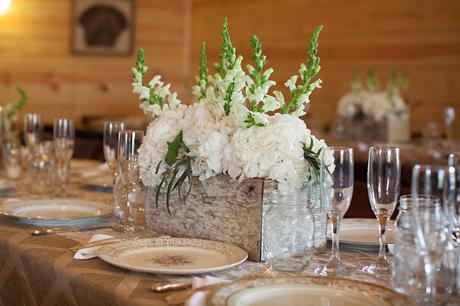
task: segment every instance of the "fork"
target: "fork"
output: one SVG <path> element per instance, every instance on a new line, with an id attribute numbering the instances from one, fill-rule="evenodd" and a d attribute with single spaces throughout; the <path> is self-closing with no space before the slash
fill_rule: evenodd
<path id="1" fill-rule="evenodd" d="M 232 284 L 238 281 L 246 281 L 263 278 L 271 278 L 277 276 L 277 272 L 270 269 L 266 269 L 265 271 L 261 272 L 253 272 L 246 275 L 242 277 L 236 281 L 220 283 L 212 284 L 177 292 L 174 292 L 168 295 L 165 299 L 168 305 L 181 305 L 185 303 L 189 299 L 190 299 L 193 294 L 200 291 L 209 291 L 214 290 L 229 284 Z"/>

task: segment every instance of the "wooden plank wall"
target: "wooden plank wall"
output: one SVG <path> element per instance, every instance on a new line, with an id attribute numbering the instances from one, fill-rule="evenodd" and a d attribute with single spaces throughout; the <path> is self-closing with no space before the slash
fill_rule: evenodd
<path id="1" fill-rule="evenodd" d="M 130 69 L 135 61 L 135 52 L 130 56 L 88 56 L 72 54 L 70 47 L 72 0 L 13 0 L 12 10 L 6 16 L 0 16 L 0 105 L 17 98 L 15 86 L 20 85 L 29 93 L 30 101 L 26 111 L 43 113 L 49 123 L 55 116 L 68 116 L 77 120 L 86 115 L 118 114 L 136 114 L 141 115 L 136 98 L 131 92 Z M 151 72 L 162 73 L 167 81 L 172 82 L 175 89 L 183 93 L 183 85 L 189 74 L 189 47 L 191 2 L 187 0 L 137 0 L 135 21 L 136 25 L 134 48 L 143 47 L 148 55 L 148 62 Z"/>
<path id="2" fill-rule="evenodd" d="M 433 120 L 441 123 L 444 106 L 454 105 L 460 118 L 460 0 L 390 0 L 380 1 L 358 0 L 250 0 L 195 0 L 193 8 L 193 24 L 192 53 L 193 71 L 197 70 L 199 45 L 202 40 L 207 42 L 210 62 L 217 61 L 220 43 L 220 28 L 224 15 L 229 17 L 231 35 L 238 52 L 242 54 L 246 60 L 250 60 L 249 36 L 257 33 L 263 42 L 264 51 L 268 56 L 269 64 L 275 68 L 274 78 L 281 87 L 285 80 L 297 70 L 300 62 L 304 61 L 309 37 L 314 26 L 323 23 L 325 27 L 320 38 L 320 53 L 322 64 L 321 77 L 324 83 L 322 88 L 312 96 L 311 121 L 329 123 L 334 119 L 336 104 L 340 96 L 349 90 L 349 82 L 353 68 L 364 75 L 369 66 L 375 66 L 383 84 L 389 78 L 392 66 L 407 70 L 409 75 L 409 89 L 404 93 L 409 102 L 423 102 L 422 106 L 414 110 L 412 118 L 412 131 L 420 131 L 427 121 Z"/>

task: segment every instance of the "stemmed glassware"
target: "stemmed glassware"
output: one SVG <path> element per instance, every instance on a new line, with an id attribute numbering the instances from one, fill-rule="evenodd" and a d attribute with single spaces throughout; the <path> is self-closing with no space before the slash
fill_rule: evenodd
<path id="1" fill-rule="evenodd" d="M 72 119 L 66 118 L 58 118 L 54 120 L 53 134 L 54 148 L 56 161 L 57 165 L 56 170 L 57 193 L 63 195 L 64 195 L 69 181 L 70 175 L 71 161 L 74 151 L 75 134 L 75 130 Z"/>
<path id="2" fill-rule="evenodd" d="M 118 157 L 120 174 L 126 189 L 126 195 L 123 203 L 120 203 L 121 213 L 119 220 L 119 225 L 117 229 L 126 232 L 133 232 L 144 229 L 145 223 L 145 214 L 144 216 L 145 203 L 144 194 L 139 174 L 138 155 L 138 150 L 142 142 L 144 132 L 139 130 L 126 130 L 119 133 Z"/>
<path id="3" fill-rule="evenodd" d="M 25 115 L 24 122 L 24 136 L 25 142 L 30 154 L 34 149 L 34 148 L 41 140 L 44 127 L 43 124 L 42 118 L 40 114 L 29 113 Z"/>
<path id="4" fill-rule="evenodd" d="M 349 275 L 353 273 L 353 269 L 341 262 L 339 251 L 339 236 L 341 220 L 349 208 L 352 198 L 354 182 L 354 170 L 353 149 L 344 147 L 331 147 L 334 158 L 334 167 L 325 164 L 323 159 L 321 169 L 321 197 L 327 212 L 331 224 L 332 234 L 332 252 L 330 260 L 323 266 L 316 269 L 315 273 L 322 275 Z"/>
<path id="5" fill-rule="evenodd" d="M 390 265 L 386 257 L 386 226 L 396 206 L 400 192 L 401 165 L 400 156 L 400 149 L 396 147 L 372 147 L 369 149 L 368 164 L 367 183 L 368 195 L 371 207 L 378 221 L 379 231 L 379 253 L 378 258 L 375 262 L 363 267 L 363 271 L 369 273 L 386 273 L 390 272 Z"/>
<path id="6" fill-rule="evenodd" d="M 112 172 L 114 180 L 114 182 L 117 175 L 118 167 L 117 156 L 118 158 L 118 151 L 119 133 L 125 129 L 124 122 L 109 121 L 104 124 L 103 147 L 105 160 L 109 168 Z"/>

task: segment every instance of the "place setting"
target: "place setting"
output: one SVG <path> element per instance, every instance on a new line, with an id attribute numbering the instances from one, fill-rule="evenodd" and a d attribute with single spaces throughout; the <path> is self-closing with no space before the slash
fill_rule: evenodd
<path id="1" fill-rule="evenodd" d="M 388 4 L 392 12 L 376 4 L 366 5 L 327 3 L 315 7 L 302 1 L 285 2 L 270 0 L 263 4 L 217 0 L 213 3 L 147 3 L 143 1 L 71 0 L 70 14 L 61 14 L 70 2 L 27 3 L 27 19 L 22 1 L 0 0 L 0 38 L 7 43 L 0 51 L 7 64 L 0 67 L 0 85 L 5 101 L 0 107 L 0 233 L 0 305 L 70 305 L 301 306 L 460 306 L 460 143 L 457 139 L 456 109 L 440 80 L 454 88 L 456 82 L 444 51 L 433 60 L 408 45 L 426 46 L 415 30 L 409 40 L 401 24 L 423 26 L 429 41 L 451 45 L 448 18 L 455 19 L 455 10 L 450 6 L 432 26 L 417 6 Z M 380 29 L 391 14 L 397 22 L 391 26 L 391 45 L 400 51 L 388 53 L 388 34 Z M 69 26 L 70 48 L 53 43 Z M 437 17 L 441 5 L 419 5 Z M 32 32 L 17 28 L 25 20 L 37 26 Z M 369 37 L 379 44 L 379 55 L 370 48 Z M 419 62 L 431 63 L 429 78 Z M 344 24 L 338 16 L 348 19 L 356 15 L 354 23 Z M 20 59 L 9 50 L 23 48 Z M 35 48 L 29 48 L 24 40 L 25 32 Z M 284 28 L 273 27 L 272 14 Z M 346 49 L 359 42 L 359 48 Z"/>

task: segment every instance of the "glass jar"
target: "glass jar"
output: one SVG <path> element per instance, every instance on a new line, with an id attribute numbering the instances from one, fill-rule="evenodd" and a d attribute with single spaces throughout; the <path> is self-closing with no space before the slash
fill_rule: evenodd
<path id="1" fill-rule="evenodd" d="M 27 170 L 27 176 L 26 183 L 28 186 L 31 193 L 46 195 L 53 195 L 55 188 L 56 164 L 54 153 L 54 147 L 52 141 L 46 141 L 37 145 L 33 151 L 29 153 L 30 157 L 28 161 Z"/>
<path id="2" fill-rule="evenodd" d="M 264 216 L 264 223 L 263 242 L 264 256 L 268 263 L 273 269 L 281 271 L 301 271 L 310 263 L 314 250 L 314 216 L 312 211 L 305 191 L 294 188 L 290 190 L 276 190 L 271 193 L 268 210 Z"/>
<path id="3" fill-rule="evenodd" d="M 3 150 L 3 163 L 5 171 L 7 178 L 15 180 L 20 178 L 21 174 L 21 146 L 17 143 L 12 142 L 4 143 Z"/>
<path id="4" fill-rule="evenodd" d="M 415 242 L 415 230 L 413 226 L 411 209 L 414 204 L 411 196 L 405 195 L 400 198 L 398 210 L 399 208 L 399 212 L 395 222 L 395 228 L 394 232 L 395 238 L 394 250 L 393 252 L 394 256 L 392 264 L 392 285 L 395 290 L 401 293 L 411 295 L 415 295 L 424 281 L 423 262 L 423 257 L 418 254 Z"/>

